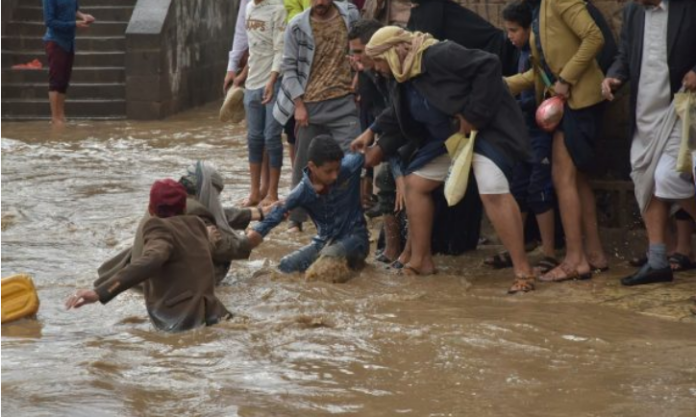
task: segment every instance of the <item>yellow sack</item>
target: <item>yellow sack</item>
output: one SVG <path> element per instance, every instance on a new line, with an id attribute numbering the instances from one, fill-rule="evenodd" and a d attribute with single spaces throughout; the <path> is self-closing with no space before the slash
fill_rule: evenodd
<path id="1" fill-rule="evenodd" d="M 20 274 L 1 279 L 2 316 L 0 320 L 4 323 L 35 315 L 39 308 L 39 301 L 37 293 L 32 280 L 28 275 Z"/>
<path id="2" fill-rule="evenodd" d="M 682 123 L 682 133 L 680 149 L 676 167 L 677 172 L 690 174 L 693 172 L 692 155 L 692 151 L 696 151 L 696 93 L 690 93 L 680 92 L 675 94 L 674 100 L 675 110 Z"/>
<path id="3" fill-rule="evenodd" d="M 468 138 L 460 133 L 453 134 L 445 143 L 448 152 L 452 160 L 446 180 L 445 179 L 444 194 L 449 206 L 453 206 L 462 200 L 466 192 L 473 158 L 475 139 L 477 132 L 473 130 Z"/>

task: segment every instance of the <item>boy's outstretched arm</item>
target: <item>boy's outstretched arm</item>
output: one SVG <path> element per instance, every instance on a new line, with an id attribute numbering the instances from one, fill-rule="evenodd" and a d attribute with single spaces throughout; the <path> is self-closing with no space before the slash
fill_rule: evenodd
<path id="1" fill-rule="evenodd" d="M 304 194 L 304 187 L 302 181 L 290 194 L 284 202 L 278 203 L 264 219 L 247 232 L 247 237 L 252 249 L 258 247 L 262 242 L 264 237 L 274 228 L 283 221 L 291 210 L 302 205 Z"/>

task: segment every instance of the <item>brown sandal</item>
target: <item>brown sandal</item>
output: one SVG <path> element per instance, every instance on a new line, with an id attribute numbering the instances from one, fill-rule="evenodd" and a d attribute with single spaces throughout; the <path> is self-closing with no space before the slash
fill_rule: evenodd
<path id="1" fill-rule="evenodd" d="M 577 269 L 572 268 L 568 265 L 562 262 L 558 267 L 541 276 L 539 280 L 543 282 L 563 282 L 573 280 L 587 280 L 592 278 L 592 271 L 581 274 Z M 554 271 L 558 270 L 559 268 L 566 276 L 557 276 L 553 275 Z"/>
<path id="2" fill-rule="evenodd" d="M 508 294 L 524 293 L 535 290 L 535 276 L 528 276 L 526 277 L 517 277 L 508 291 Z"/>

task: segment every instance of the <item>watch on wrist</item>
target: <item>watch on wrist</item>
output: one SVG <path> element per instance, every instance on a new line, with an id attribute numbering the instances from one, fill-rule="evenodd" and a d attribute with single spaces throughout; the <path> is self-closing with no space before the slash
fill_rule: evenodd
<path id="1" fill-rule="evenodd" d="M 566 85 L 570 85 L 570 83 L 566 81 L 566 80 L 559 76 L 558 78 L 557 76 L 557 80 L 562 84 Z"/>

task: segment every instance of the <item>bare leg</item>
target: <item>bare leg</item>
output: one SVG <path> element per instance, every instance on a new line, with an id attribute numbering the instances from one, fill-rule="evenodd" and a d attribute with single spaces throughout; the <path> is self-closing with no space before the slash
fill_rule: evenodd
<path id="1" fill-rule="evenodd" d="M 383 215 L 384 222 L 385 246 L 383 253 L 385 257 L 391 260 L 395 260 L 401 252 L 401 244 L 399 223 L 396 217 L 393 214 Z"/>
<path id="2" fill-rule="evenodd" d="M 433 226 L 434 205 L 431 194 L 442 182 L 429 180 L 413 174 L 406 176 L 406 207 L 409 220 L 409 236 L 411 252 L 411 256 L 409 262 L 409 266 L 420 273 L 427 274 L 434 272 L 435 268 L 431 252 L 432 224 Z"/>
<path id="3" fill-rule="evenodd" d="M 250 163 L 249 165 L 251 178 L 250 193 L 246 200 L 242 204 L 243 207 L 252 207 L 258 205 L 261 199 L 259 194 L 261 171 L 262 164 L 256 163 Z"/>
<path id="4" fill-rule="evenodd" d="M 649 241 L 649 244 L 665 244 L 665 231 L 667 224 L 669 208 L 669 204 L 653 196 L 643 216 Z"/>
<path id="5" fill-rule="evenodd" d="M 261 200 L 265 199 L 268 194 L 270 185 L 270 171 L 268 153 L 264 150 L 263 157 L 263 162 L 261 168 L 261 177 L 259 191 L 259 199 Z"/>
<path id="6" fill-rule="evenodd" d="M 61 127 L 65 125 L 65 111 L 64 111 L 66 95 L 55 91 L 49 91 L 49 100 L 51 111 L 52 120 L 52 124 L 56 127 Z"/>
<path id="7" fill-rule="evenodd" d="M 686 255 L 691 257 L 692 248 L 691 247 L 691 237 L 693 230 L 693 222 L 690 220 L 676 220 L 676 245 L 675 252 Z"/>
<path id="8" fill-rule="evenodd" d="M 533 275 L 533 273 L 527 258 L 524 245 L 524 234 L 522 222 L 522 217 L 517 204 L 511 193 L 505 194 L 480 194 L 486 213 L 505 248 L 509 252 L 513 265 L 514 271 L 516 276 L 527 277 Z"/>
<path id="9" fill-rule="evenodd" d="M 580 198 L 582 210 L 582 224 L 585 240 L 585 250 L 587 261 L 592 267 L 599 268 L 605 268 L 609 264 L 599 236 L 595 195 L 587 179 L 584 174 L 578 172 L 577 177 L 578 190 Z"/>
<path id="10" fill-rule="evenodd" d="M 268 191 L 265 198 L 262 200 L 261 205 L 266 206 L 271 205 L 275 203 L 279 200 L 278 194 L 279 180 L 281 172 L 281 168 L 269 168 L 269 180 Z"/>
<path id="11" fill-rule="evenodd" d="M 552 173 L 554 184 L 558 199 L 561 217 L 566 238 L 566 253 L 565 258 L 560 266 L 545 274 L 543 278 L 551 281 L 567 277 L 567 270 L 576 271 L 581 274 L 590 273 L 590 267 L 584 252 L 582 230 L 582 213 L 580 196 L 578 191 L 577 170 L 566 148 L 564 141 L 564 136 L 562 132 L 554 133 L 552 154 L 553 162 Z"/>
<path id="12" fill-rule="evenodd" d="M 291 161 L 291 166 L 294 167 L 295 161 L 295 146 L 292 144 L 288 144 L 289 149 L 289 153 Z"/>
<path id="13" fill-rule="evenodd" d="M 540 233 L 542 244 L 542 249 L 544 256 L 555 258 L 555 225 L 554 210 L 552 209 L 541 214 L 537 214 L 536 218 Z"/>

